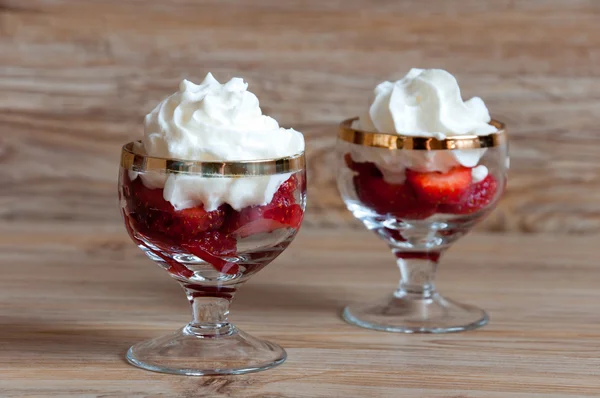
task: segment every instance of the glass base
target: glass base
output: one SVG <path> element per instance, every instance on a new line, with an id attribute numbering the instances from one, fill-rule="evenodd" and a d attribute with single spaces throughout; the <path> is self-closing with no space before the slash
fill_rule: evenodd
<path id="1" fill-rule="evenodd" d="M 209 335 L 194 333 L 187 327 L 174 333 L 136 344 L 129 349 L 126 356 L 129 363 L 147 370 L 164 373 L 193 376 L 241 374 L 265 370 L 283 363 L 288 355 L 283 348 L 273 343 L 257 339 L 231 326 L 227 334 Z"/>
<path id="2" fill-rule="evenodd" d="M 471 306 L 460 304 L 444 298 L 437 293 L 433 293 L 427 296 L 419 295 L 412 295 L 401 292 L 397 292 L 390 298 L 373 303 L 358 303 L 347 306 L 343 312 L 343 319 L 351 324 L 370 329 L 392 332 L 409 333 L 444 333 L 457 332 L 475 329 L 487 324 L 489 318 L 483 310 Z"/>

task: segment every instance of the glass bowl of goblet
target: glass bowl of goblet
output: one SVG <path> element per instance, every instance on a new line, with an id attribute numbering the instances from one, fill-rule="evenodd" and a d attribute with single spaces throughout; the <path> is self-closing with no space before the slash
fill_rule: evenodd
<path id="1" fill-rule="evenodd" d="M 202 162 L 160 158 L 148 156 L 138 149 L 141 145 L 133 142 L 123 146 L 119 179 L 119 194 L 121 209 L 126 228 L 133 242 L 153 261 L 181 285 L 190 303 L 193 317 L 191 322 L 176 332 L 134 345 L 127 352 L 127 361 L 144 369 L 166 373 L 189 375 L 239 374 L 268 369 L 283 362 L 286 357 L 285 351 L 276 344 L 258 339 L 240 330 L 228 321 L 229 307 L 238 288 L 285 250 L 297 234 L 303 218 L 306 196 L 305 163 L 304 153 L 279 159 L 221 162 Z M 188 197 L 191 202 L 176 209 L 166 197 Z M 250 203 L 257 198 L 265 202 L 258 205 Z M 197 202 L 200 197 L 208 204 Z"/>
<path id="2" fill-rule="evenodd" d="M 398 288 L 386 297 L 372 302 L 350 304 L 344 309 L 343 316 L 348 323 L 367 328 L 393 332 L 416 333 L 436 333 L 455 332 L 477 328 L 488 323 L 488 315 L 480 308 L 455 302 L 440 295 L 435 288 L 434 279 L 440 257 L 449 247 L 492 211 L 503 193 L 507 179 L 508 160 L 507 137 L 504 124 L 493 120 L 489 123 L 497 128 L 497 132 L 481 136 L 473 135 L 436 138 L 368 132 L 354 128 L 354 118 L 341 123 L 336 147 L 338 188 L 347 207 L 357 219 L 386 242 L 395 257 L 401 276 Z"/>

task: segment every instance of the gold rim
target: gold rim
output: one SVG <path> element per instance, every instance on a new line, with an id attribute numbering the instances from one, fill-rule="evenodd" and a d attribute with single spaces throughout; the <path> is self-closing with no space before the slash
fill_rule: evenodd
<path id="1" fill-rule="evenodd" d="M 122 147 L 121 160 L 121 167 L 138 172 L 156 171 L 166 173 L 183 173 L 222 176 L 237 176 L 270 175 L 288 173 L 299 171 L 304 169 L 305 165 L 305 159 L 304 152 L 292 156 L 276 159 L 222 162 L 205 162 L 153 157 L 134 152 L 134 141 L 126 144 Z"/>
<path id="2" fill-rule="evenodd" d="M 505 124 L 496 120 L 492 120 L 490 124 L 497 128 L 497 132 L 482 136 L 470 135 L 451 137 L 441 140 L 434 138 L 419 137 L 393 134 L 366 132 L 352 128 L 353 122 L 359 118 L 352 118 L 343 121 L 340 125 L 339 132 L 339 138 L 347 142 L 359 145 L 391 149 L 418 150 L 442 150 L 465 149 L 472 149 L 496 147 L 506 144 L 507 138 Z"/>

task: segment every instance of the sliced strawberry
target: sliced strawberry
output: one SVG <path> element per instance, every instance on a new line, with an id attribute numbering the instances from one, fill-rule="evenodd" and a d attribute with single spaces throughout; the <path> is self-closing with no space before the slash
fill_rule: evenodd
<path id="1" fill-rule="evenodd" d="M 219 272 L 233 275 L 238 273 L 239 269 L 238 264 L 223 259 L 222 256 L 230 256 L 235 255 L 237 242 L 232 236 L 218 231 L 212 231 L 200 234 L 197 238 L 181 245 L 183 249 L 209 263 Z"/>
<path id="2" fill-rule="evenodd" d="M 300 205 L 296 204 L 293 204 L 285 206 L 272 206 L 266 209 L 263 214 L 264 218 L 281 224 L 285 227 L 299 228 L 303 218 L 303 211 Z"/>
<path id="3" fill-rule="evenodd" d="M 174 212 L 174 216 L 179 223 L 183 237 L 192 237 L 204 232 L 218 229 L 222 226 L 225 219 L 225 206 L 222 206 L 213 211 L 207 212 L 201 204 L 200 206 L 189 208 Z"/>
<path id="4" fill-rule="evenodd" d="M 231 236 L 220 231 L 210 231 L 212 232 L 207 232 L 200 235 L 196 238 L 188 242 L 215 256 L 225 256 L 234 255 L 236 252 L 236 240 Z"/>
<path id="5" fill-rule="evenodd" d="M 144 244 L 141 240 L 136 237 L 134 229 L 131 224 L 132 224 L 132 222 L 131 218 L 124 209 L 121 209 L 122 216 L 125 224 L 126 230 L 128 233 L 130 237 L 134 242 L 137 245 Z"/>
<path id="6" fill-rule="evenodd" d="M 148 189 L 139 178 L 129 183 L 129 188 L 126 193 L 130 218 L 135 221 L 136 228 L 158 247 L 164 244 L 174 247 L 179 247 L 213 265 L 219 272 L 235 274 L 239 271 L 239 267 L 234 263 L 224 260 L 221 256 L 231 256 L 236 254 L 236 239 L 228 234 L 216 230 L 223 226 L 227 210 L 226 204 L 215 211 L 207 212 L 202 206 L 176 211 L 170 203 L 164 199 L 162 189 Z M 193 276 L 193 272 L 188 269 L 182 264 L 162 254 L 160 250 L 151 250 L 169 265 L 169 270 L 172 274 L 186 278 Z M 136 240 L 131 230 L 127 232 Z"/>
<path id="7" fill-rule="evenodd" d="M 301 206 L 295 202 L 294 191 L 288 183 L 291 180 L 287 180 L 275 194 L 271 202 L 267 205 L 263 206 L 262 217 L 266 219 L 278 222 L 288 227 L 299 228 L 300 225 L 303 218 L 303 211 Z"/>
<path id="8" fill-rule="evenodd" d="M 411 186 L 404 184 L 390 184 L 386 182 L 381 178 L 365 177 L 361 174 L 354 177 L 354 184 L 360 201 L 366 206 L 381 214 L 390 214 L 396 217 L 416 220 L 428 218 L 436 212 L 436 205 L 423 201 L 419 200 Z"/>
<path id="9" fill-rule="evenodd" d="M 445 173 L 437 172 L 421 172 L 410 170 L 406 171 L 407 182 L 411 185 L 419 198 L 430 203 L 437 204 L 458 204 L 462 203 L 469 192 L 472 180 L 471 169 L 461 166 L 457 166 Z"/>
<path id="10" fill-rule="evenodd" d="M 132 220 L 123 210 L 122 212 L 125 223 L 126 228 L 131 238 L 138 246 L 142 246 L 163 260 L 169 267 L 169 272 L 175 275 L 180 276 L 185 278 L 189 278 L 193 276 L 193 272 L 175 260 L 163 254 L 161 250 L 155 250 L 147 245 L 146 243 L 136 237 L 133 229 L 131 225 Z"/>
<path id="11" fill-rule="evenodd" d="M 234 235 L 242 238 L 261 233 L 268 233 L 283 228 L 299 228 L 303 217 L 303 211 L 300 205 L 296 204 L 294 194 L 298 184 L 296 177 L 292 176 L 280 186 L 269 204 L 262 206 L 253 206 L 247 207 L 238 212 L 231 214 L 227 222 L 226 230 Z"/>
<path id="12" fill-rule="evenodd" d="M 288 197 L 293 197 L 295 191 L 299 184 L 298 178 L 295 175 L 290 176 L 286 181 L 281 184 L 276 193 L 280 195 L 280 196 L 284 195 Z"/>
<path id="13" fill-rule="evenodd" d="M 364 176 L 381 177 L 383 176 L 381 172 L 374 163 L 370 162 L 355 162 L 351 157 L 350 153 L 345 153 L 344 158 L 345 162 L 348 168 Z"/>
<path id="14" fill-rule="evenodd" d="M 252 207 L 244 209 L 236 215 L 231 216 L 231 221 L 228 225 L 228 229 L 234 235 L 242 238 L 261 233 L 269 233 L 282 228 L 299 228 L 303 218 L 303 211 L 299 204 L 291 204 L 293 205 L 278 207 L 269 205 Z"/>
<path id="15" fill-rule="evenodd" d="M 490 174 L 483 180 L 473 185 L 467 197 L 459 204 L 455 204 L 451 205 L 447 204 L 441 205 L 439 207 L 440 212 L 452 214 L 460 214 L 462 215 L 471 214 L 488 208 L 496 196 L 498 188 L 497 180 Z"/>
<path id="16" fill-rule="evenodd" d="M 165 233 L 173 225 L 172 213 L 174 210 L 170 203 L 163 199 L 163 189 L 148 189 L 142 182 L 140 177 L 129 183 L 128 189 L 124 190 L 127 203 L 127 208 L 130 215 L 140 232 L 146 235 Z"/>
<path id="17" fill-rule="evenodd" d="M 203 232 L 217 229 L 221 227 L 225 219 L 225 205 L 211 212 L 207 212 L 202 205 L 195 207 L 176 211 L 170 203 L 163 198 L 163 189 L 150 189 L 143 185 L 139 177 L 130 184 L 130 195 L 128 202 L 130 210 L 136 214 L 137 221 L 146 227 L 148 233 L 162 233 L 174 238 L 188 238 L 193 237 Z"/>
<path id="18" fill-rule="evenodd" d="M 173 212 L 173 206 L 163 198 L 163 189 L 151 189 L 146 187 L 141 180 L 141 178 L 137 178 L 130 184 L 130 192 L 134 207 L 140 207 L 144 209 L 156 210 L 168 212 Z"/>

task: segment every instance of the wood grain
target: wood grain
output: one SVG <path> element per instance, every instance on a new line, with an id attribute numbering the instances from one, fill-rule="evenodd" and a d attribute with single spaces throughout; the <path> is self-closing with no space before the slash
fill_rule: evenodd
<path id="1" fill-rule="evenodd" d="M 444 257 L 437 282 L 441 291 L 453 298 L 482 306 L 490 312 L 491 323 L 478 331 L 445 335 L 406 335 L 370 331 L 345 324 L 339 315 L 345 303 L 376 298 L 394 289 L 398 274 L 392 257 L 382 242 L 365 231 L 347 232 L 342 240 L 334 230 L 305 230 L 281 257 L 240 289 L 231 316 L 242 329 L 285 346 L 290 357 L 284 365 L 266 372 L 244 376 L 192 378 L 157 374 L 133 368 L 124 362 L 124 352 L 133 343 L 175 330 L 189 320 L 188 303 L 179 287 L 132 244 L 120 226 L 109 224 L 92 230 L 87 224 L 61 226 L 51 223 L 0 225 L 0 265 L 4 271 L 0 286 L 0 393 L 1 397 L 44 396 L 75 397 L 234 397 L 238 398 L 403 397 L 537 397 L 596 396 L 600 388 L 600 359 L 597 354 L 600 325 L 597 309 L 600 275 L 596 271 L 600 248 L 587 238 L 534 235 L 526 237 L 481 233 L 462 240 Z"/>
<path id="2" fill-rule="evenodd" d="M 598 112 L 600 105 L 600 3 L 593 1 L 502 0 L 484 3 L 473 0 L 388 1 L 342 0 L 275 1 L 107 0 L 0 0 L 0 163 L 5 171 L 0 177 L 0 215 L 6 220 L 119 221 L 113 203 L 115 171 L 120 145 L 141 135 L 141 117 L 175 88 L 180 78 L 199 79 L 209 70 L 221 79 L 244 75 L 260 99 L 264 110 L 284 124 L 303 131 L 307 135 L 311 185 L 306 227 L 359 227 L 345 210 L 335 189 L 331 151 L 338 121 L 359 113 L 373 87 L 381 80 L 401 77 L 411 66 L 446 68 L 458 76 L 465 96 L 482 95 L 495 116 L 509 123 L 511 134 L 512 167 L 508 192 L 497 212 L 481 226 L 486 230 L 534 233 L 585 234 L 600 232 L 600 166 L 596 148 L 600 143 Z M 70 192 L 67 204 L 56 192 Z"/>
<path id="3" fill-rule="evenodd" d="M 326 397 L 547 398 L 599 396 L 600 362 L 597 352 L 600 327 L 597 261 L 600 249 L 596 242 L 600 227 L 600 23 L 600 2 L 593 0 L 303 0 L 0 0 L 0 270 L 0 397 L 168 397 L 315 398 Z M 309 163 L 309 207 L 302 232 L 289 250 L 241 289 L 232 317 L 246 331 L 285 345 L 290 357 L 283 366 L 262 374 L 214 378 L 183 378 L 140 371 L 123 362 L 128 345 L 178 328 L 189 319 L 184 296 L 163 271 L 151 264 L 127 238 L 117 208 L 116 177 L 121 144 L 140 137 L 142 117 L 160 100 L 175 90 L 180 78 L 200 79 L 210 70 L 221 80 L 243 75 L 261 101 L 264 112 L 306 134 Z M 453 298 L 479 305 L 489 310 L 492 322 L 479 331 L 441 336 L 410 336 L 366 331 L 343 323 L 338 314 L 345 303 L 373 298 L 393 288 L 398 274 L 383 243 L 367 233 L 346 211 L 334 186 L 333 150 L 338 122 L 359 113 L 375 85 L 382 80 L 399 78 L 411 67 L 442 67 L 457 75 L 465 97 L 482 96 L 496 118 L 509 123 L 512 162 L 508 190 L 498 209 L 472 235 L 459 241 L 443 260 L 438 279 L 440 290 Z"/>

